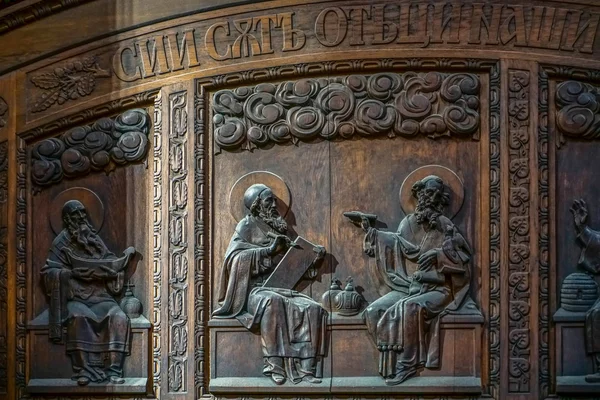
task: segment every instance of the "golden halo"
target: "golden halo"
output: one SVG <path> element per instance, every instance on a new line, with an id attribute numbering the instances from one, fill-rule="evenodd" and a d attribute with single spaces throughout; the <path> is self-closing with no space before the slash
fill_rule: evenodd
<path id="1" fill-rule="evenodd" d="M 436 175 L 442 179 L 450 192 L 450 204 L 448 205 L 444 214 L 451 220 L 461 209 L 465 197 L 463 181 L 454 172 L 446 167 L 438 165 L 428 165 L 416 169 L 407 176 L 402 184 L 399 195 L 400 197 L 400 204 L 402 209 L 406 215 L 413 213 L 416 207 L 416 200 L 412 195 L 412 186 L 418 181 L 430 175 Z"/>
<path id="2" fill-rule="evenodd" d="M 285 217 L 289 209 L 291 202 L 291 195 L 288 187 L 281 177 L 273 173 L 266 171 L 255 171 L 244 175 L 237 180 L 232 187 L 229 196 L 229 202 L 230 212 L 235 221 L 237 222 L 244 218 L 250 211 L 245 207 L 243 199 L 245 191 L 252 185 L 260 183 L 270 187 L 277 199 L 277 208 L 281 216 Z"/>
<path id="3" fill-rule="evenodd" d="M 50 209 L 51 211 L 49 218 L 50 225 L 54 233 L 57 234 L 61 232 L 63 228 L 62 214 L 62 210 L 65 203 L 70 200 L 79 200 L 85 207 L 90 221 L 94 229 L 99 232 L 101 230 L 104 220 L 104 205 L 96 193 L 88 189 L 80 187 L 76 187 L 65 190 L 58 194 L 52 201 Z"/>

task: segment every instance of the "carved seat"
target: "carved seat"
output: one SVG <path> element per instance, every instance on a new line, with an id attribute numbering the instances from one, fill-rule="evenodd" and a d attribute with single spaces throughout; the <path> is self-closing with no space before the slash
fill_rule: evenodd
<path id="1" fill-rule="evenodd" d="M 585 375 L 594 373 L 594 363 L 591 355 L 586 354 L 585 343 L 585 330 L 586 312 L 571 312 L 561 308 L 553 315 L 553 320 L 556 325 L 556 347 L 557 351 L 556 362 L 556 373 L 557 377 L 556 388 L 556 393 L 575 393 L 582 394 L 597 393 L 600 389 L 600 383 L 589 383 L 585 381 Z"/>
<path id="2" fill-rule="evenodd" d="M 27 324 L 28 341 L 31 355 L 35 355 L 35 359 L 29 363 L 29 379 L 27 383 L 27 389 L 29 393 L 59 393 L 70 394 L 83 393 L 90 394 L 111 392 L 117 394 L 141 394 L 148 393 L 152 388 L 148 386 L 148 376 L 149 372 L 148 355 L 152 324 L 142 315 L 130 320 L 131 326 L 131 357 L 125 358 L 124 367 L 125 384 L 104 383 L 100 384 L 91 383 L 83 388 L 70 378 L 73 372 L 70 360 L 63 343 L 53 344 L 49 339 L 48 310 L 45 310 L 35 318 Z M 63 339 L 67 329 L 63 328 Z"/>
<path id="3" fill-rule="evenodd" d="M 249 332 L 237 319 L 221 319 L 209 321 L 211 362 L 210 391 L 214 393 L 300 393 L 396 393 L 429 394 L 444 393 L 481 394 L 481 332 L 484 319 L 477 309 L 443 316 L 441 320 L 441 352 L 440 369 L 434 370 L 424 369 L 416 376 L 397 386 L 386 386 L 384 379 L 378 374 L 378 351 L 371 341 L 361 315 L 346 318 L 332 312 L 328 325 L 329 337 L 328 356 L 323 361 L 323 382 L 317 385 L 301 383 L 297 385 L 287 384 L 278 387 L 261 373 L 262 365 L 255 361 L 262 358 L 260 335 Z M 238 357 L 242 348 L 244 357 Z"/>

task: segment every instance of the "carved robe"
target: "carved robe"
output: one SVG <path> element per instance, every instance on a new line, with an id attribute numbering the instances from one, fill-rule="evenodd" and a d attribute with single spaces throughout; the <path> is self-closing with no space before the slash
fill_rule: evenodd
<path id="1" fill-rule="evenodd" d="M 577 237 L 583 248 L 579 260 L 579 265 L 587 271 L 595 275 L 600 274 L 600 232 L 595 231 L 586 226 L 585 228 L 581 230 Z M 586 315 L 585 334 L 586 332 L 586 349 L 587 353 L 600 353 L 600 299 L 598 299 L 594 305 L 589 309 Z"/>
<path id="2" fill-rule="evenodd" d="M 130 321 L 113 297 L 121 292 L 124 282 L 124 272 L 119 272 L 116 277 L 107 280 L 81 281 L 71 275 L 70 253 L 83 258 L 104 259 L 117 258 L 100 242 L 102 249 L 93 255 L 84 252 L 72 242 L 67 231 L 63 230 L 52 243 L 45 266 L 41 270 L 46 290 L 50 300 L 49 315 L 50 339 L 56 342 L 62 341 L 62 326 L 67 326 L 66 345 L 67 353 L 82 351 L 90 353 L 120 352 L 129 354 Z M 98 357 L 90 358 L 90 363 L 100 365 L 104 362 Z"/>
<path id="3" fill-rule="evenodd" d="M 436 228 L 427 231 L 417 223 L 415 215 L 411 214 L 402 220 L 396 232 L 384 232 L 371 228 L 365 236 L 364 247 L 366 253 L 374 257 L 378 276 L 391 291 L 371 304 L 365 311 L 364 315 L 369 333 L 380 351 L 380 372 L 383 377 L 393 377 L 396 372 L 397 363 L 406 368 L 417 368 L 423 366 L 430 368 L 439 367 L 440 349 L 439 318 L 446 313 L 458 310 L 466 300 L 469 288 L 470 276 L 468 265 L 470 254 L 462 235 L 455 233 L 454 240 L 465 244 L 462 248 L 445 237 L 446 228 L 454 226 L 448 218 L 440 215 Z M 412 279 L 412 273 L 418 268 L 416 262 L 421 255 L 432 249 L 437 250 L 437 264 L 421 271 L 423 278 L 422 283 Z"/>
<path id="4" fill-rule="evenodd" d="M 290 289 L 270 288 L 260 286 L 278 262 L 267 254 L 267 248 L 272 242 L 266 235 L 271 229 L 256 217 L 250 215 L 239 221 L 226 253 L 218 290 L 218 298 L 221 306 L 213 312 L 213 318 L 237 318 L 248 330 L 257 328 L 260 332 L 265 365 L 263 371 L 267 375 L 278 373 L 297 383 L 306 375 L 320 376 L 316 363 L 325 353 L 326 311 L 316 302 L 306 295 Z"/>

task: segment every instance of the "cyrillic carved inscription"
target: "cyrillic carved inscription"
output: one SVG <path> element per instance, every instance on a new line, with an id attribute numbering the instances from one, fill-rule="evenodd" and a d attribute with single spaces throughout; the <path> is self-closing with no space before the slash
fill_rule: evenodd
<path id="1" fill-rule="evenodd" d="M 583 139 L 596 139 L 600 138 L 600 91 L 598 87 L 585 83 L 577 81 L 566 81 L 557 85 L 555 100 L 557 109 L 556 118 L 556 125 L 562 135 Z"/>
<path id="2" fill-rule="evenodd" d="M 460 73 L 446 74 L 435 72 L 409 74 L 382 73 L 371 75 L 354 75 L 329 79 L 303 79 L 275 84 L 266 83 L 250 87 L 220 90 L 213 95 L 213 124 L 216 144 L 223 149 L 251 148 L 268 144 L 311 139 L 318 137 L 326 139 L 349 138 L 356 134 L 367 136 L 386 134 L 391 137 L 398 135 L 408 137 L 423 135 L 433 138 L 443 136 L 478 137 L 480 119 L 479 110 L 479 97 L 480 83 L 477 75 Z"/>
<path id="3" fill-rule="evenodd" d="M 133 109 L 125 112 L 114 118 L 101 118 L 93 124 L 74 128 L 68 131 L 58 138 L 52 138 L 41 141 L 34 146 L 32 152 L 32 171 L 31 176 L 34 183 L 39 186 L 47 186 L 61 181 L 64 177 L 71 178 L 76 176 L 85 175 L 93 171 L 101 170 L 110 171 L 118 165 L 122 165 L 142 160 L 146 155 L 148 148 L 148 136 L 150 124 L 149 114 L 144 109 Z"/>

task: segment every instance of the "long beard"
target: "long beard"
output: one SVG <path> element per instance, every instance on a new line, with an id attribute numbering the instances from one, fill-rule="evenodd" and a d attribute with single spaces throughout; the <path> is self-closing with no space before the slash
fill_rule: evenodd
<path id="1" fill-rule="evenodd" d="M 288 228 L 286 221 L 280 216 L 276 207 L 269 208 L 265 207 L 260 209 L 259 213 L 259 217 L 270 227 L 276 231 L 280 233 L 286 233 Z"/>
<path id="2" fill-rule="evenodd" d="M 443 207 L 433 200 L 427 197 L 420 197 L 419 199 L 414 213 L 418 224 L 422 225 L 427 224 L 430 229 L 437 227 L 437 221 L 440 215 L 442 215 Z"/>
<path id="3" fill-rule="evenodd" d="M 70 224 L 68 227 L 68 231 L 71 238 L 77 247 L 81 249 L 86 253 L 93 257 L 102 257 L 105 253 L 105 247 L 95 231 L 87 221 L 85 221 L 78 224 Z"/>

